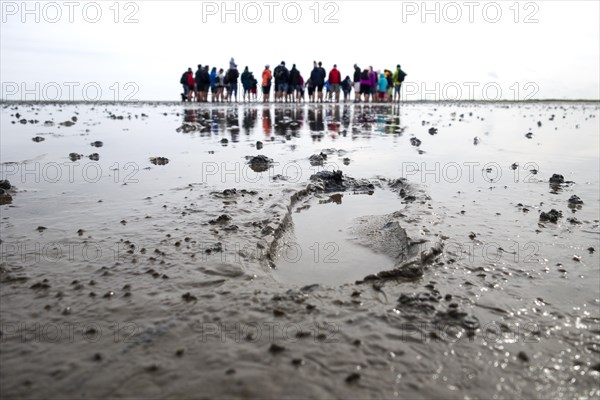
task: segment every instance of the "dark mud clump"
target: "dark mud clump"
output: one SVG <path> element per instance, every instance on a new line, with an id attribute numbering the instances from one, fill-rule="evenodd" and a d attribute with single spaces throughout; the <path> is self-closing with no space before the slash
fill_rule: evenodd
<path id="1" fill-rule="evenodd" d="M 571 205 L 583 205 L 584 203 L 577 195 L 573 195 L 569 198 L 568 203 Z"/>
<path id="2" fill-rule="evenodd" d="M 285 347 L 275 343 L 272 343 L 269 349 L 269 352 L 276 354 L 280 353 L 286 350 L 286 348 Z"/>
<path id="3" fill-rule="evenodd" d="M 43 137 L 37 136 L 35 137 L 33 137 L 32 140 L 33 142 L 37 142 L 37 143 L 41 142 L 45 140 Z"/>
<path id="4" fill-rule="evenodd" d="M 89 159 L 93 161 L 99 161 L 100 157 L 98 153 L 93 153 L 88 156 Z"/>
<path id="5" fill-rule="evenodd" d="M 165 157 L 151 157 L 150 160 L 151 163 L 155 165 L 165 165 L 169 163 L 169 159 Z"/>
<path id="6" fill-rule="evenodd" d="M 103 142 L 101 141 L 95 141 L 91 143 L 91 146 L 94 147 L 101 147 L 103 146 Z"/>
<path id="7" fill-rule="evenodd" d="M 176 129 L 176 132 L 190 133 L 193 132 L 201 131 L 205 129 L 205 126 L 200 123 L 186 122 L 184 122 L 180 127 Z"/>
<path id="8" fill-rule="evenodd" d="M 12 204 L 13 198 L 12 199 L 12 194 L 14 194 L 14 188 L 8 180 L 0 180 L 0 205 L 5 205 Z"/>
<path id="9" fill-rule="evenodd" d="M 322 152 L 321 153 L 312 155 L 309 157 L 309 161 L 311 165 L 312 166 L 322 166 L 327 159 L 327 154 L 326 154 Z"/>
<path id="10" fill-rule="evenodd" d="M 375 186 L 369 181 L 365 179 L 358 180 L 350 177 L 344 176 L 342 171 L 338 170 L 339 171 L 321 171 L 311 176 L 310 180 L 312 184 L 312 188 L 319 191 L 328 192 L 348 191 L 349 190 L 357 192 L 373 193 Z"/>
<path id="11" fill-rule="evenodd" d="M 554 209 L 552 209 L 548 212 L 541 212 L 539 218 L 540 222 L 546 222 L 557 223 L 558 219 L 562 217 L 562 212 Z"/>
<path id="12" fill-rule="evenodd" d="M 563 189 L 563 187 L 574 184 L 574 182 L 572 181 L 566 181 L 563 176 L 564 175 L 557 174 L 553 174 L 549 179 L 550 193 L 557 194 Z"/>
<path id="13" fill-rule="evenodd" d="M 340 205 L 342 204 L 343 194 L 339 193 L 335 193 L 335 194 L 330 195 L 328 199 L 320 200 L 319 199 L 319 204 L 331 204 L 331 203 Z M 298 212 L 310 208 L 310 205 L 306 205 L 304 206 L 300 207 L 295 211 Z"/>
<path id="14" fill-rule="evenodd" d="M 74 162 L 80 160 L 83 155 L 76 153 L 70 153 L 69 155 L 69 159 Z"/>
<path id="15" fill-rule="evenodd" d="M 397 262 L 393 269 L 379 272 L 379 273 L 366 276 L 363 280 L 355 283 L 359 284 L 372 281 L 382 281 L 393 280 L 410 281 L 418 279 L 422 277 L 427 266 L 433 263 L 442 252 L 442 244 L 434 245 L 427 250 L 422 252 L 417 256 L 409 257 L 413 251 L 409 248 L 416 245 L 410 242 L 408 236 L 405 236 L 404 243 L 399 248 L 406 248 L 406 251 L 400 254 L 397 259 L 401 260 L 410 259 L 409 261 Z M 399 241 L 398 236 L 394 235 L 390 235 L 387 239 Z M 398 229 L 404 229 L 398 226 Z"/>
<path id="16" fill-rule="evenodd" d="M 256 156 L 249 156 L 245 158 L 248 159 L 248 163 L 251 169 L 255 172 L 264 172 L 268 170 L 273 163 L 273 160 L 263 155 Z"/>
<path id="17" fill-rule="evenodd" d="M 415 137 L 414 137 L 410 139 L 410 142 L 412 146 L 419 147 L 421 144 L 422 143 L 421 140 Z"/>
<path id="18" fill-rule="evenodd" d="M 358 284 L 371 281 L 400 280 L 414 280 L 419 278 L 423 275 L 424 271 L 423 267 L 415 263 L 411 263 L 388 270 L 382 271 L 376 274 L 372 274 L 367 276 L 361 281 L 355 282 Z"/>
<path id="19" fill-rule="evenodd" d="M 2 188 L 0 188 L 0 205 L 4 205 L 11 204 L 13 199 L 12 200 L 12 196 L 8 193 L 8 191 Z"/>
<path id="20" fill-rule="evenodd" d="M 431 135 L 436 135 L 438 133 L 438 129 L 434 127 L 430 127 L 432 128 L 429 128 L 428 133 Z"/>
<path id="21" fill-rule="evenodd" d="M 408 203 L 418 200 L 408 182 L 405 178 L 399 178 L 389 182 L 389 187 L 393 190 L 397 192 L 404 202 Z M 422 200 L 427 200 L 426 198 Z"/>
<path id="22" fill-rule="evenodd" d="M 217 218 L 209 221 L 209 224 L 213 225 L 216 224 L 225 224 L 232 220 L 232 219 L 229 215 L 223 214 Z"/>
<path id="23" fill-rule="evenodd" d="M 554 184 L 564 184 L 565 182 L 563 175 L 557 174 L 553 174 L 549 180 L 549 183 Z"/>
<path id="24" fill-rule="evenodd" d="M 192 302 L 197 300 L 197 297 L 188 292 L 187 292 L 182 295 L 182 299 L 186 302 Z"/>
<path id="25" fill-rule="evenodd" d="M 520 351 L 517 355 L 517 357 L 520 361 L 525 362 L 529 362 L 529 357 L 524 351 Z"/>

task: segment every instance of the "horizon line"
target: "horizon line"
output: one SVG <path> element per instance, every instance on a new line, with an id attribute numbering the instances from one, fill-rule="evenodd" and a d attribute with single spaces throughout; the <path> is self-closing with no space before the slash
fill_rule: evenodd
<path id="1" fill-rule="evenodd" d="M 510 100 L 499 99 L 495 100 L 409 100 L 390 102 L 358 102 L 350 101 L 346 102 L 342 101 L 338 102 L 315 102 L 301 101 L 303 102 L 247 101 L 217 102 L 183 102 L 180 100 L 118 100 L 120 101 L 111 100 L 9 100 L 0 99 L 0 104 L 125 104 L 129 105 L 134 104 L 155 103 L 162 104 L 203 105 L 258 105 L 265 104 L 288 105 L 317 104 L 340 105 L 352 105 L 356 104 L 371 105 L 389 105 L 412 104 L 435 103 L 445 104 L 450 103 L 487 103 L 491 104 L 496 103 L 548 103 L 557 102 L 580 103 L 600 103 L 600 99 L 567 99 L 548 98 L 544 99 Z"/>

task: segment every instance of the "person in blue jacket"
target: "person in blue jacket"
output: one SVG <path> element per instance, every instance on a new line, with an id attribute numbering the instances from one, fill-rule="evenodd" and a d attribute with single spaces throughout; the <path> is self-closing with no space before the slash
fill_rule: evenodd
<path id="1" fill-rule="evenodd" d="M 388 85 L 388 81 L 386 77 L 385 78 L 385 73 L 380 73 L 380 77 L 378 83 L 378 101 L 381 102 L 385 101 L 385 97 L 387 92 Z"/>
<path id="2" fill-rule="evenodd" d="M 212 100 L 214 102 L 216 98 L 217 86 L 217 81 L 216 83 L 217 75 L 217 68 L 213 67 L 210 74 L 210 84 Z"/>
<path id="3" fill-rule="evenodd" d="M 332 89 L 331 85 L 327 79 L 324 83 L 323 87 L 324 87 L 326 94 L 326 100 L 327 102 L 331 101 L 332 95 Z"/>

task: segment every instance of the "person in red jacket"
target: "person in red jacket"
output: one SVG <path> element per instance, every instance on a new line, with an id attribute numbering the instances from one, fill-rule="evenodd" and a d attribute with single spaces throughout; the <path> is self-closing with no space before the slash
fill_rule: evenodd
<path id="1" fill-rule="evenodd" d="M 340 87 L 341 81 L 341 74 L 337 68 L 337 64 L 334 64 L 333 68 L 330 72 L 328 81 L 331 87 L 331 91 L 335 94 L 335 99 L 336 103 L 339 102 Z"/>

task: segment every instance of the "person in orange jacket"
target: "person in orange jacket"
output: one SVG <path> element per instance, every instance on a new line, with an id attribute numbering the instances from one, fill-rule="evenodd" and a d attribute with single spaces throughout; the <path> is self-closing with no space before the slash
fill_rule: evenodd
<path id="1" fill-rule="evenodd" d="M 272 78 L 272 74 L 270 70 L 270 66 L 267 64 L 262 74 L 262 84 L 263 102 L 269 102 L 271 83 Z"/>

